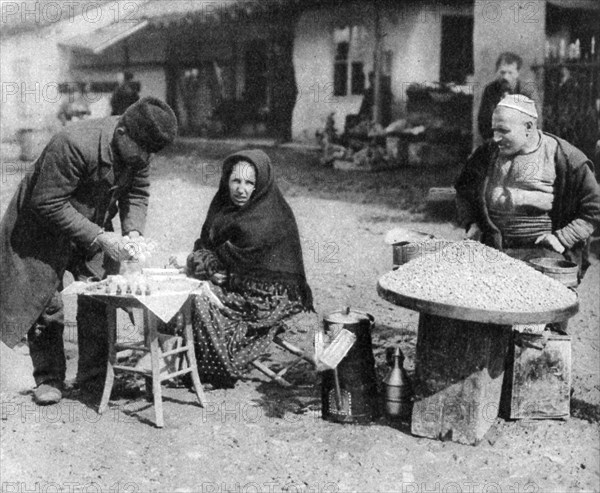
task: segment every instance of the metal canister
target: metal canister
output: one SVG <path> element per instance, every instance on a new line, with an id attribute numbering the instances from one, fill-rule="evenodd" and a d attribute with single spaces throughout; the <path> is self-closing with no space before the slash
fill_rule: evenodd
<path id="1" fill-rule="evenodd" d="M 419 243 L 429 240 L 434 239 L 434 236 L 430 234 L 412 230 L 408 230 L 401 228 L 395 228 L 386 234 L 386 243 L 392 246 L 393 256 L 393 268 L 395 269 L 401 265 L 421 255 L 422 252 Z"/>
<path id="2" fill-rule="evenodd" d="M 356 341 L 334 371 L 328 370 L 322 372 L 322 419 L 344 423 L 367 423 L 380 415 L 380 398 L 377 387 L 377 382 L 375 370 L 375 361 L 372 349 L 371 330 L 374 323 L 374 316 L 361 311 L 352 310 L 348 308 L 334 312 L 323 318 L 325 335 L 330 337 L 343 328 L 351 332 L 356 336 Z"/>

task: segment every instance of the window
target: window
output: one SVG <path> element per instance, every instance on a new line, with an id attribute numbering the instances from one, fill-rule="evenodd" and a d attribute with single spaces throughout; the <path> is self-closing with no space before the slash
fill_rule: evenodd
<path id="1" fill-rule="evenodd" d="M 347 26 L 343 28 L 334 30 L 334 40 L 336 49 L 334 67 L 334 96 L 358 95 L 363 94 L 365 89 L 364 56 L 366 45 L 366 31 L 363 26 Z"/>

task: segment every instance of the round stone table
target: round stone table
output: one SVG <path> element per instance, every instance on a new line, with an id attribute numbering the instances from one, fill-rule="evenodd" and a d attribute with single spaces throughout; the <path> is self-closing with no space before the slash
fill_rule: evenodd
<path id="1" fill-rule="evenodd" d="M 413 385 L 415 394 L 411 425 L 411 431 L 415 435 L 470 444 L 478 443 L 496 420 L 500 404 L 505 364 L 513 325 L 540 324 L 564 321 L 573 316 L 580 309 L 577 301 L 570 305 L 542 311 L 522 312 L 497 311 L 457 306 L 417 298 L 394 289 L 394 270 L 382 276 L 378 282 L 377 288 L 379 296 L 396 305 L 419 312 L 415 370 Z"/>

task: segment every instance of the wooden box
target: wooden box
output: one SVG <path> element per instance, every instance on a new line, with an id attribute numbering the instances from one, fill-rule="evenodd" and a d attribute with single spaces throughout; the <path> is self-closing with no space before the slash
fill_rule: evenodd
<path id="1" fill-rule="evenodd" d="M 454 441 L 467 444 L 475 444 L 481 440 L 497 418 L 499 409 L 506 356 L 508 351 L 511 327 L 507 326 L 470 322 L 430 315 L 421 314 L 418 331 L 416 363 L 414 382 L 415 397 L 410 431 L 415 435 Z"/>
<path id="2" fill-rule="evenodd" d="M 529 334 L 521 334 L 516 332 L 513 336 L 513 342 L 507 367 L 506 381 L 503 393 L 502 416 L 508 419 L 567 419 L 570 414 L 571 365 L 571 336 L 549 333 L 545 336 Z"/>

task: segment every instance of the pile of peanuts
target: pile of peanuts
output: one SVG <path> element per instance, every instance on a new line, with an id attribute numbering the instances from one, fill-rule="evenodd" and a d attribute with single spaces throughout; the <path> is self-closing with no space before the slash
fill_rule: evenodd
<path id="1" fill-rule="evenodd" d="M 499 251 L 474 241 L 465 241 L 442 243 L 432 240 L 419 243 L 420 256 L 402 265 L 385 276 L 385 287 L 402 295 L 423 300 L 461 307 L 494 311 L 517 312 L 535 312 L 571 307 L 576 301 L 577 297 L 575 293 L 557 281 L 537 271 L 524 262 L 514 259 Z"/>

